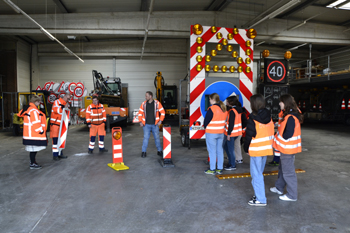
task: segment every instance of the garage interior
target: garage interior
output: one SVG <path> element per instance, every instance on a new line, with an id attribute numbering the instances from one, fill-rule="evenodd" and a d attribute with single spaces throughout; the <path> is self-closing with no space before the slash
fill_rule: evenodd
<path id="1" fill-rule="evenodd" d="M 102 0 L 98 1 L 86 0 L 4 0 L 0 2 L 0 77 L 1 81 L 0 184 L 0 232 L 213 232 L 350 232 L 349 216 L 350 194 L 349 168 L 350 100 L 350 0 L 192 0 L 188 1 L 152 0 Z M 156 93 L 154 82 L 157 71 L 161 71 L 166 85 L 177 85 L 179 115 L 183 115 L 183 108 L 188 106 L 189 91 L 186 84 L 190 73 L 190 46 L 191 25 L 197 25 L 247 29 L 254 28 L 258 34 L 254 40 L 253 81 L 252 94 L 259 93 L 264 74 L 263 51 L 268 50 L 270 59 L 283 59 L 287 50 L 293 54 L 288 61 L 288 89 L 307 118 L 302 127 L 302 140 L 303 152 L 296 156 L 295 167 L 306 171 L 298 175 L 298 202 L 282 202 L 270 190 L 278 176 L 265 176 L 265 186 L 268 205 L 262 208 L 248 206 L 247 202 L 254 193 L 250 178 L 220 180 L 214 176 L 207 176 L 203 172 L 209 166 L 204 162 L 209 158 L 204 140 L 191 140 L 190 148 L 183 146 L 178 117 L 169 119 L 172 129 L 172 158 L 175 168 L 161 168 L 153 138 L 150 139 L 146 158 L 141 158 L 142 130 L 138 124 L 133 124 L 133 112 L 145 99 L 145 91 Z M 128 125 L 123 127 L 123 147 L 124 163 L 131 168 L 125 171 L 114 171 L 106 165 L 112 162 L 112 134 L 106 133 L 105 146 L 110 152 L 103 154 L 88 154 L 89 129 L 79 120 L 69 127 L 65 152 L 69 159 L 56 162 L 52 160 L 51 139 L 45 150 L 38 153 L 37 160 L 44 168 L 40 170 L 29 170 L 27 153 L 22 142 L 22 137 L 13 135 L 12 113 L 17 111 L 16 94 L 33 90 L 50 82 L 81 82 L 89 92 L 94 89 L 91 71 L 96 70 L 106 77 L 117 77 L 128 87 Z M 243 164 L 237 164 L 237 170 L 223 173 L 249 173 L 249 155 L 243 153 Z M 214 61 L 221 65 L 232 58 L 229 53 L 218 53 Z M 276 171 L 277 167 L 266 166 L 264 171 Z M 11 3 L 20 8 L 25 14 L 16 12 Z M 342 110 L 343 99 L 346 106 Z M 211 70 L 208 77 L 214 74 Z"/>

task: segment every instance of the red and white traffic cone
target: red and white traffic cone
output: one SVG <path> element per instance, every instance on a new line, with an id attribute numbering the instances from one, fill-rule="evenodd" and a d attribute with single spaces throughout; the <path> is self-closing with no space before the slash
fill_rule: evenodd
<path id="1" fill-rule="evenodd" d="M 171 158 L 171 126 L 169 125 L 163 125 L 163 159 L 160 160 L 161 165 L 164 167 L 173 167 L 175 166 L 172 161 Z"/>
<path id="2" fill-rule="evenodd" d="M 346 109 L 345 104 L 345 100 L 343 98 L 341 106 L 342 111 L 343 110 L 345 110 Z"/>
<path id="3" fill-rule="evenodd" d="M 123 155 L 122 136 L 122 131 L 121 127 L 116 127 L 112 128 L 112 145 L 113 149 L 112 151 L 113 159 L 113 163 L 108 163 L 108 166 L 117 171 L 122 170 L 126 170 L 130 168 L 123 164 Z"/>
<path id="4" fill-rule="evenodd" d="M 301 108 L 301 102 L 299 100 L 298 105 L 298 107 Z"/>
<path id="5" fill-rule="evenodd" d="M 347 109 L 350 109 L 350 100 L 349 98 L 348 103 Z"/>
<path id="6" fill-rule="evenodd" d="M 322 106 L 321 101 L 319 105 L 319 110 L 322 110 Z"/>
<path id="7" fill-rule="evenodd" d="M 313 109 L 316 109 L 316 104 L 314 104 L 313 107 Z"/>
<path id="8" fill-rule="evenodd" d="M 307 108 L 306 107 L 306 104 L 304 100 L 303 102 L 303 109 Z"/>

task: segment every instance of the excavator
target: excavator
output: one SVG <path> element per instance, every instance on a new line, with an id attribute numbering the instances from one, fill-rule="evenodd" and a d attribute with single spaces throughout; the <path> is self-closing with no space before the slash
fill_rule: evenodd
<path id="1" fill-rule="evenodd" d="M 102 74 L 96 70 L 92 70 L 94 89 L 89 95 L 85 97 L 85 108 L 79 110 L 79 117 L 84 120 L 86 115 L 85 110 L 92 102 L 92 97 L 97 94 L 100 103 L 104 105 L 106 111 L 107 117 L 107 121 L 106 125 L 107 129 L 107 132 L 110 132 L 110 125 L 119 122 L 123 126 L 127 127 L 128 117 L 128 96 L 127 87 L 122 85 L 120 77 L 104 78 Z"/>
<path id="2" fill-rule="evenodd" d="M 164 84 L 164 79 L 161 72 L 159 71 L 155 74 L 157 75 L 154 80 L 154 85 L 156 89 L 156 99 L 161 102 L 166 114 L 166 118 L 168 116 L 178 115 L 177 94 L 177 86 L 175 85 L 168 85 Z"/>

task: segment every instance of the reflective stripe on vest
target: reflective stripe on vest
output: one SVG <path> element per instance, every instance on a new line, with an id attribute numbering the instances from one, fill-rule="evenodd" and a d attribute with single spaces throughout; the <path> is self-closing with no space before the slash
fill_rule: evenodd
<path id="1" fill-rule="evenodd" d="M 286 115 L 284 121 L 280 123 L 280 125 L 274 139 L 273 147 L 282 153 L 287 154 L 294 154 L 299 153 L 302 151 L 301 142 L 301 134 L 300 123 L 297 117 L 296 117 L 292 115 Z M 284 131 L 289 117 L 293 117 L 295 121 L 295 125 L 294 132 L 293 136 L 287 140 L 286 141 L 283 137 L 283 133 Z"/>
<path id="2" fill-rule="evenodd" d="M 230 137 L 236 137 L 242 135 L 242 129 L 241 118 L 241 114 L 237 112 L 237 110 L 233 108 L 228 111 L 228 115 L 227 120 L 225 126 L 225 134 L 226 136 L 228 131 L 229 125 L 230 111 L 233 111 L 235 115 L 235 118 L 233 130 L 231 132 Z"/>
<path id="3" fill-rule="evenodd" d="M 254 120 L 255 124 L 256 132 L 256 136 L 252 138 L 248 151 L 250 156 L 255 157 L 265 156 L 269 155 L 273 155 L 273 147 L 272 149 L 274 130 L 274 125 L 272 120 L 267 124 L 263 124 L 259 122 Z"/>
<path id="4" fill-rule="evenodd" d="M 207 133 L 217 134 L 224 133 L 225 129 L 225 126 L 227 114 L 226 110 L 224 113 L 222 110 L 219 106 L 215 105 L 212 106 L 208 108 L 211 109 L 213 113 L 213 117 L 212 119 L 207 126 L 205 130 L 206 134 Z"/>

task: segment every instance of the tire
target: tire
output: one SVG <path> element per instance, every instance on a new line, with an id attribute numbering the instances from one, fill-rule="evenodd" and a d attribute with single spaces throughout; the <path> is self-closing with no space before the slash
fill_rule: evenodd
<path id="1" fill-rule="evenodd" d="M 189 143 L 189 137 L 187 133 L 187 131 L 183 130 L 182 129 L 181 136 L 181 143 L 183 147 L 188 147 Z"/>

